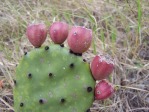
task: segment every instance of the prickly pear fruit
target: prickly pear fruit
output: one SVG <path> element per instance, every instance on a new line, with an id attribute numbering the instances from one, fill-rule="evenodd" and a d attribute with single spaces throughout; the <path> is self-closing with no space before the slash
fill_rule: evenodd
<path id="1" fill-rule="evenodd" d="M 95 82 L 91 74 L 90 68 L 88 63 L 84 62 L 81 57 L 79 57 L 69 52 L 69 49 L 59 45 L 51 45 L 49 46 L 43 47 L 43 46 L 37 49 L 35 49 L 25 54 L 19 65 L 17 66 L 15 83 L 14 92 L 14 104 L 15 112 L 87 112 L 92 104 L 92 103 L 94 99 L 94 92 Z"/>
<path id="2" fill-rule="evenodd" d="M 49 30 L 49 34 L 52 41 L 56 44 L 61 44 L 65 41 L 68 36 L 69 27 L 67 23 L 63 22 L 55 22 L 50 26 Z"/>
<path id="3" fill-rule="evenodd" d="M 26 33 L 27 37 L 31 43 L 34 47 L 40 47 L 42 45 L 45 40 L 47 36 L 47 30 L 45 24 L 41 23 L 39 24 L 30 24 L 27 28 L 27 29 Z"/>
<path id="4" fill-rule="evenodd" d="M 70 48 L 74 53 L 82 53 L 86 51 L 87 51 L 91 44 L 92 38 L 92 32 L 91 30 L 84 27 L 79 26 L 76 26 L 72 27 L 72 28 L 70 32 L 69 32 L 67 41 Z"/>
<path id="5" fill-rule="evenodd" d="M 96 57 L 92 60 L 90 67 L 91 67 L 92 74 L 95 79 L 98 80 L 104 79 L 111 74 L 114 68 L 114 64 L 112 60 L 109 56 L 99 55 L 98 56 L 94 56 Z"/>
<path id="6" fill-rule="evenodd" d="M 105 79 L 103 80 L 102 80 L 98 83 L 97 84 L 95 88 L 95 99 L 98 100 L 103 100 L 109 98 L 114 92 L 114 87 L 110 84 L 112 83 L 110 83 Z"/>

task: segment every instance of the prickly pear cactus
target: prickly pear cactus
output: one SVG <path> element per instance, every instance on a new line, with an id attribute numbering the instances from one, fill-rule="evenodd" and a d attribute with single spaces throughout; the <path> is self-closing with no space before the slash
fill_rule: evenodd
<path id="1" fill-rule="evenodd" d="M 18 66 L 16 71 L 16 75 L 14 93 L 14 104 L 15 112 L 89 112 L 89 110 L 88 110 L 92 104 L 94 100 L 94 92 L 95 82 L 91 74 L 89 64 L 83 61 L 81 57 L 79 56 L 74 55 L 69 49 L 59 45 L 51 45 L 49 46 L 48 46 L 37 48 L 27 53 L 23 56 L 23 58 Z"/>

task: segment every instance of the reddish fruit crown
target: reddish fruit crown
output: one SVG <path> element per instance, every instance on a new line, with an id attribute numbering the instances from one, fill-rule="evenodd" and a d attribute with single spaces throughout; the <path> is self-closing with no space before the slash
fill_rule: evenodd
<path id="1" fill-rule="evenodd" d="M 97 80 L 100 80 L 105 78 L 111 74 L 114 68 L 114 64 L 112 59 L 107 55 L 106 56 L 102 55 L 97 55 L 99 56 L 95 56 L 95 57 L 91 63 L 91 69 L 93 77 Z"/>
<path id="2" fill-rule="evenodd" d="M 43 43 L 45 40 L 47 36 L 47 30 L 45 25 L 41 23 L 39 24 L 30 24 L 27 28 L 26 34 L 28 38 L 32 45 L 36 47 L 40 47 Z"/>
<path id="3" fill-rule="evenodd" d="M 90 47 L 92 39 L 92 31 L 89 29 L 79 26 L 74 26 L 76 27 L 72 27 L 71 31 L 69 33 L 68 37 L 67 41 L 68 39 L 68 44 L 71 50 L 76 53 L 82 53 L 86 51 Z"/>
<path id="4" fill-rule="evenodd" d="M 114 92 L 114 87 L 110 84 L 112 83 L 110 83 L 106 80 L 102 80 L 96 85 L 95 90 L 95 99 L 98 100 L 103 100 L 110 97 Z"/>
<path id="5" fill-rule="evenodd" d="M 69 27 L 66 23 L 62 22 L 55 22 L 50 26 L 49 31 L 49 33 L 50 37 L 55 44 L 61 44 L 65 41 L 68 36 Z"/>

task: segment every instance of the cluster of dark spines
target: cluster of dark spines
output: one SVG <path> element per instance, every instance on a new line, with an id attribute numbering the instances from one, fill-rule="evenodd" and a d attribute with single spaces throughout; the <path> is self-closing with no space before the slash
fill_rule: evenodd
<path id="1" fill-rule="evenodd" d="M 49 46 L 46 46 L 45 49 L 46 51 L 49 50 Z"/>
<path id="2" fill-rule="evenodd" d="M 27 75 L 28 79 L 31 79 L 32 78 L 32 74 L 30 73 Z"/>
<path id="3" fill-rule="evenodd" d="M 15 79 L 13 81 L 15 86 L 17 83 Z"/>
<path id="4" fill-rule="evenodd" d="M 87 109 L 86 112 L 91 112 L 90 109 Z"/>
<path id="5" fill-rule="evenodd" d="M 72 54 L 73 54 L 77 56 L 82 56 L 82 53 L 77 53 L 73 52 L 70 48 L 69 53 Z"/>
<path id="6" fill-rule="evenodd" d="M 49 77 L 52 78 L 53 77 L 53 73 L 49 73 Z"/>
<path id="7" fill-rule="evenodd" d="M 92 92 L 93 88 L 91 87 L 87 87 L 87 92 Z"/>
<path id="8" fill-rule="evenodd" d="M 65 103 L 66 101 L 66 99 L 62 98 L 60 101 L 61 103 Z"/>
<path id="9" fill-rule="evenodd" d="M 60 47 L 64 47 L 64 44 L 60 44 Z"/>
<path id="10" fill-rule="evenodd" d="M 27 55 L 27 52 L 24 52 L 24 55 Z"/>
<path id="11" fill-rule="evenodd" d="M 25 104 L 21 102 L 20 105 L 20 107 L 23 107 L 24 105 Z"/>

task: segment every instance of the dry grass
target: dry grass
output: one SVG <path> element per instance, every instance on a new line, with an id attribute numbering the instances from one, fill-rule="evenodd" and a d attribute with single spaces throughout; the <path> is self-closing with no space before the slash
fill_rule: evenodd
<path id="1" fill-rule="evenodd" d="M 65 21 L 71 25 L 81 25 L 93 29 L 94 37 L 94 41 L 91 48 L 84 56 L 90 61 L 95 54 L 102 51 L 109 54 L 114 58 L 116 67 L 115 66 L 115 70 L 110 78 L 110 80 L 115 86 L 117 90 L 111 98 L 104 101 L 94 101 L 92 109 L 91 107 L 92 112 L 149 112 L 149 45 L 149 0 L 107 0 L 103 1 L 97 0 L 70 0 L 68 1 L 56 0 L 37 0 L 1 0 L 0 3 L 0 80 L 3 80 L 4 83 L 3 88 L 0 88 L 0 112 L 13 112 L 13 96 L 12 92 L 13 86 L 13 79 L 15 76 L 15 69 L 25 50 L 33 49 L 31 45 L 28 41 L 25 36 L 25 30 L 28 23 L 44 21 L 48 26 L 54 21 Z M 49 38 L 45 44 L 49 44 Z"/>

